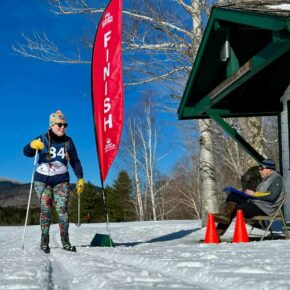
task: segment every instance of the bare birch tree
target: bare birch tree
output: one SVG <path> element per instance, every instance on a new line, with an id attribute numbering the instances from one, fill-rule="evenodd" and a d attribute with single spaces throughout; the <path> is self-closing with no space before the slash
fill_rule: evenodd
<path id="1" fill-rule="evenodd" d="M 179 212 L 182 211 L 182 215 L 186 213 L 186 218 L 190 218 L 187 214 L 191 213 L 191 218 L 194 218 L 200 219 L 202 211 L 202 198 L 200 188 L 200 176 L 199 165 L 197 161 L 199 153 L 198 146 L 198 140 L 194 141 L 191 137 L 188 141 L 188 147 L 189 155 L 188 153 L 183 156 L 181 156 L 172 173 L 172 179 L 169 184 L 169 189 L 168 187 L 167 193 L 171 198 L 171 200 L 168 200 L 178 206 Z M 172 213 L 180 217 L 177 209 Z M 186 135 L 190 135 L 187 131 Z"/>
<path id="2" fill-rule="evenodd" d="M 160 157 L 158 157 L 158 152 L 161 143 L 159 137 L 159 128 L 156 124 L 156 120 L 152 111 L 152 104 L 149 99 L 147 102 L 143 102 L 138 108 L 138 111 L 132 114 L 137 116 L 133 117 L 128 116 L 128 124 L 123 143 L 122 155 L 126 163 L 130 162 L 134 166 L 131 165 L 136 197 L 135 205 L 137 210 L 137 214 L 140 220 L 145 220 L 151 217 L 155 220 L 162 216 L 161 211 L 156 211 L 163 207 L 162 202 L 163 198 L 159 199 L 162 194 L 167 183 L 165 182 L 157 182 L 159 174 L 157 170 L 157 164 L 168 154 L 163 149 L 162 154 L 159 153 Z M 150 203 L 150 213 L 148 213 L 149 209 L 147 208 Z M 140 111 L 140 107 L 142 107 L 142 111 Z"/>
<path id="3" fill-rule="evenodd" d="M 135 191 L 136 199 L 135 203 L 134 203 L 136 210 L 137 215 L 140 221 L 146 220 L 145 219 L 145 217 L 142 196 L 141 187 L 139 173 L 140 169 L 140 161 L 137 156 L 138 156 L 138 149 L 139 145 L 137 133 L 137 128 L 136 119 L 134 118 L 130 118 L 127 122 L 127 136 L 126 142 L 123 142 L 126 153 L 129 155 L 133 164 L 133 182 Z"/>
<path id="4" fill-rule="evenodd" d="M 148 104 L 145 108 L 145 123 L 143 127 L 138 127 L 138 131 L 142 144 L 143 148 L 142 152 L 144 157 L 144 170 L 146 175 L 147 185 L 147 189 L 148 189 L 151 202 L 153 219 L 155 222 L 157 219 L 157 215 L 156 210 L 157 206 L 155 198 L 154 177 L 155 165 L 156 157 L 157 137 L 157 133 L 156 126 L 153 125 L 151 111 L 151 104 Z"/>

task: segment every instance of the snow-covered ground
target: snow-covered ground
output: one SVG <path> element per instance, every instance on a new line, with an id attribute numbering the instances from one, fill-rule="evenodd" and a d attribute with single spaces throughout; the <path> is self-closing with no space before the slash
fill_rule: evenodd
<path id="1" fill-rule="evenodd" d="M 39 249 L 40 230 L 38 226 L 28 226 L 26 233 L 24 251 L 21 246 L 23 227 L 0 227 L 0 289 L 78 289 L 82 290 L 95 289 L 152 289 L 159 288 L 168 289 L 172 288 L 181 289 L 290 289 L 290 240 L 278 240 L 235 244 L 231 243 L 207 244 L 198 242 L 204 238 L 205 230 L 198 221 L 161 221 L 153 222 L 110 223 L 111 236 L 117 247 L 112 248 L 96 247 L 88 247 L 96 233 L 106 233 L 106 226 L 102 224 L 84 224 L 78 227 L 71 223 L 70 230 L 71 242 L 77 246 L 77 253 L 67 252 L 61 248 L 57 225 L 51 226 L 51 254 L 44 254 Z M 231 239 L 234 225 L 227 232 L 226 237 Z"/>

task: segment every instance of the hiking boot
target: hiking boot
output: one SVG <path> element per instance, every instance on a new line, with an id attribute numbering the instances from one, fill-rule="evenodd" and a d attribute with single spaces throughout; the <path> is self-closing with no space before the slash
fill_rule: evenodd
<path id="1" fill-rule="evenodd" d="M 69 235 L 67 234 L 63 235 L 61 235 L 61 240 L 63 247 L 64 250 L 76 252 L 76 247 L 71 245 L 69 239 Z"/>
<path id="2" fill-rule="evenodd" d="M 237 203 L 233 202 L 227 202 L 225 205 L 224 210 L 220 213 L 214 214 L 214 218 L 215 222 L 221 223 L 224 224 L 230 224 L 232 220 L 232 216 L 237 206 Z"/>
<path id="3" fill-rule="evenodd" d="M 42 234 L 41 237 L 41 242 L 40 249 L 45 253 L 50 253 L 49 242 L 49 235 L 46 235 Z"/>

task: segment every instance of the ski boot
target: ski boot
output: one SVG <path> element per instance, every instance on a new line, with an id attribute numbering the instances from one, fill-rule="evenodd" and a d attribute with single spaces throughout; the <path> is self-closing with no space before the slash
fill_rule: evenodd
<path id="1" fill-rule="evenodd" d="M 69 235 L 67 234 L 63 235 L 61 235 L 61 240 L 63 247 L 63 249 L 69 251 L 76 252 L 76 247 L 71 245 L 69 239 Z"/>
<path id="2" fill-rule="evenodd" d="M 45 253 L 50 253 L 49 242 L 49 235 L 46 235 L 42 234 L 41 237 L 41 242 L 40 249 Z"/>

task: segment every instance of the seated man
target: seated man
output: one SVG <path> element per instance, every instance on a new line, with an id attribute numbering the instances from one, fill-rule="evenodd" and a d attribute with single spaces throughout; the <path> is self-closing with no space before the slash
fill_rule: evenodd
<path id="1" fill-rule="evenodd" d="M 219 235 L 223 235 L 226 231 L 235 215 L 238 209 L 243 210 L 244 218 L 251 218 L 258 215 L 270 216 L 274 215 L 282 200 L 285 194 L 282 176 L 275 170 L 275 162 L 269 159 L 261 161 L 259 168 L 259 172 L 262 178 L 262 182 L 257 187 L 255 191 L 247 188 L 243 193 L 233 188 L 226 188 L 226 190 L 229 194 L 226 199 L 224 210 L 220 213 L 214 215 L 216 223 L 218 221 L 217 230 Z"/>

